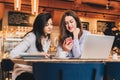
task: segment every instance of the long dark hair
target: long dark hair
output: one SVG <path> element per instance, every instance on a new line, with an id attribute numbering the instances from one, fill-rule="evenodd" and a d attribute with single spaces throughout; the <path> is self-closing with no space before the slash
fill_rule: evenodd
<path id="1" fill-rule="evenodd" d="M 65 38 L 71 36 L 73 39 L 73 33 L 71 33 L 67 30 L 65 24 L 66 26 L 65 21 L 65 17 L 68 16 L 72 16 L 75 20 L 77 24 L 77 28 L 81 29 L 80 30 L 80 32 L 78 37 L 79 39 L 82 34 L 81 23 L 81 22 L 79 18 L 75 12 L 71 10 L 67 10 L 63 15 L 60 23 L 60 33 L 59 42 L 61 46 Z"/>
<path id="2" fill-rule="evenodd" d="M 32 32 L 35 34 L 36 38 L 36 46 L 38 51 L 42 52 L 43 50 L 43 48 L 41 42 L 42 36 L 47 37 L 48 37 L 49 40 L 50 38 L 50 34 L 49 34 L 46 36 L 44 32 L 44 28 L 49 19 L 53 17 L 52 16 L 50 13 L 40 13 L 36 18 L 34 22 Z"/>

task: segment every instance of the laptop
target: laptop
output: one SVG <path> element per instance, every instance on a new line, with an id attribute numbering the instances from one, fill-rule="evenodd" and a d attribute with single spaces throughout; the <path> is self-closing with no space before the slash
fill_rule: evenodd
<path id="1" fill-rule="evenodd" d="M 20 58 L 25 59 L 34 59 L 32 60 L 37 59 L 45 59 L 46 58 L 45 55 L 20 55 Z"/>
<path id="2" fill-rule="evenodd" d="M 109 56 L 111 52 L 112 44 L 113 46 L 114 36 L 99 35 L 92 34 L 90 35 L 86 35 L 83 47 L 83 52 L 81 56 L 81 59 L 108 59 Z"/>

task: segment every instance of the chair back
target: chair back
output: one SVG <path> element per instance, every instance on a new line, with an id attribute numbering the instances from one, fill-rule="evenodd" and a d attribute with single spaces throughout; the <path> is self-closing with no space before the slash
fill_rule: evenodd
<path id="1" fill-rule="evenodd" d="M 14 62 L 10 59 L 2 59 L 1 64 L 1 68 L 2 76 L 2 80 L 6 80 L 4 79 L 8 78 L 8 80 L 10 79 L 10 74 L 9 76 L 11 70 L 12 71 L 13 70 Z"/>

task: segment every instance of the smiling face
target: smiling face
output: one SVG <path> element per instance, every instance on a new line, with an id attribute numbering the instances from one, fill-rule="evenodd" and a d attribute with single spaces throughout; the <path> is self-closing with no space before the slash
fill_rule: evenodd
<path id="1" fill-rule="evenodd" d="M 75 20 L 72 16 L 66 16 L 65 19 L 65 23 L 66 29 L 70 32 L 72 32 L 76 29 L 77 25 L 77 24 Z"/>
<path id="2" fill-rule="evenodd" d="M 53 25 L 51 17 L 46 24 L 44 28 L 44 32 L 46 35 L 51 33 L 52 31 Z"/>

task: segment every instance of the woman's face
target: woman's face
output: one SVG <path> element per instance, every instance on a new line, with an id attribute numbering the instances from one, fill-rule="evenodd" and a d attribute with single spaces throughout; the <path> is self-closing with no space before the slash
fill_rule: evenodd
<path id="1" fill-rule="evenodd" d="M 46 35 L 51 33 L 52 31 L 53 25 L 51 17 L 46 24 L 44 28 L 44 32 Z"/>
<path id="2" fill-rule="evenodd" d="M 72 32 L 76 29 L 77 25 L 75 19 L 71 16 L 66 16 L 65 19 L 65 23 L 66 29 L 70 32 Z"/>

